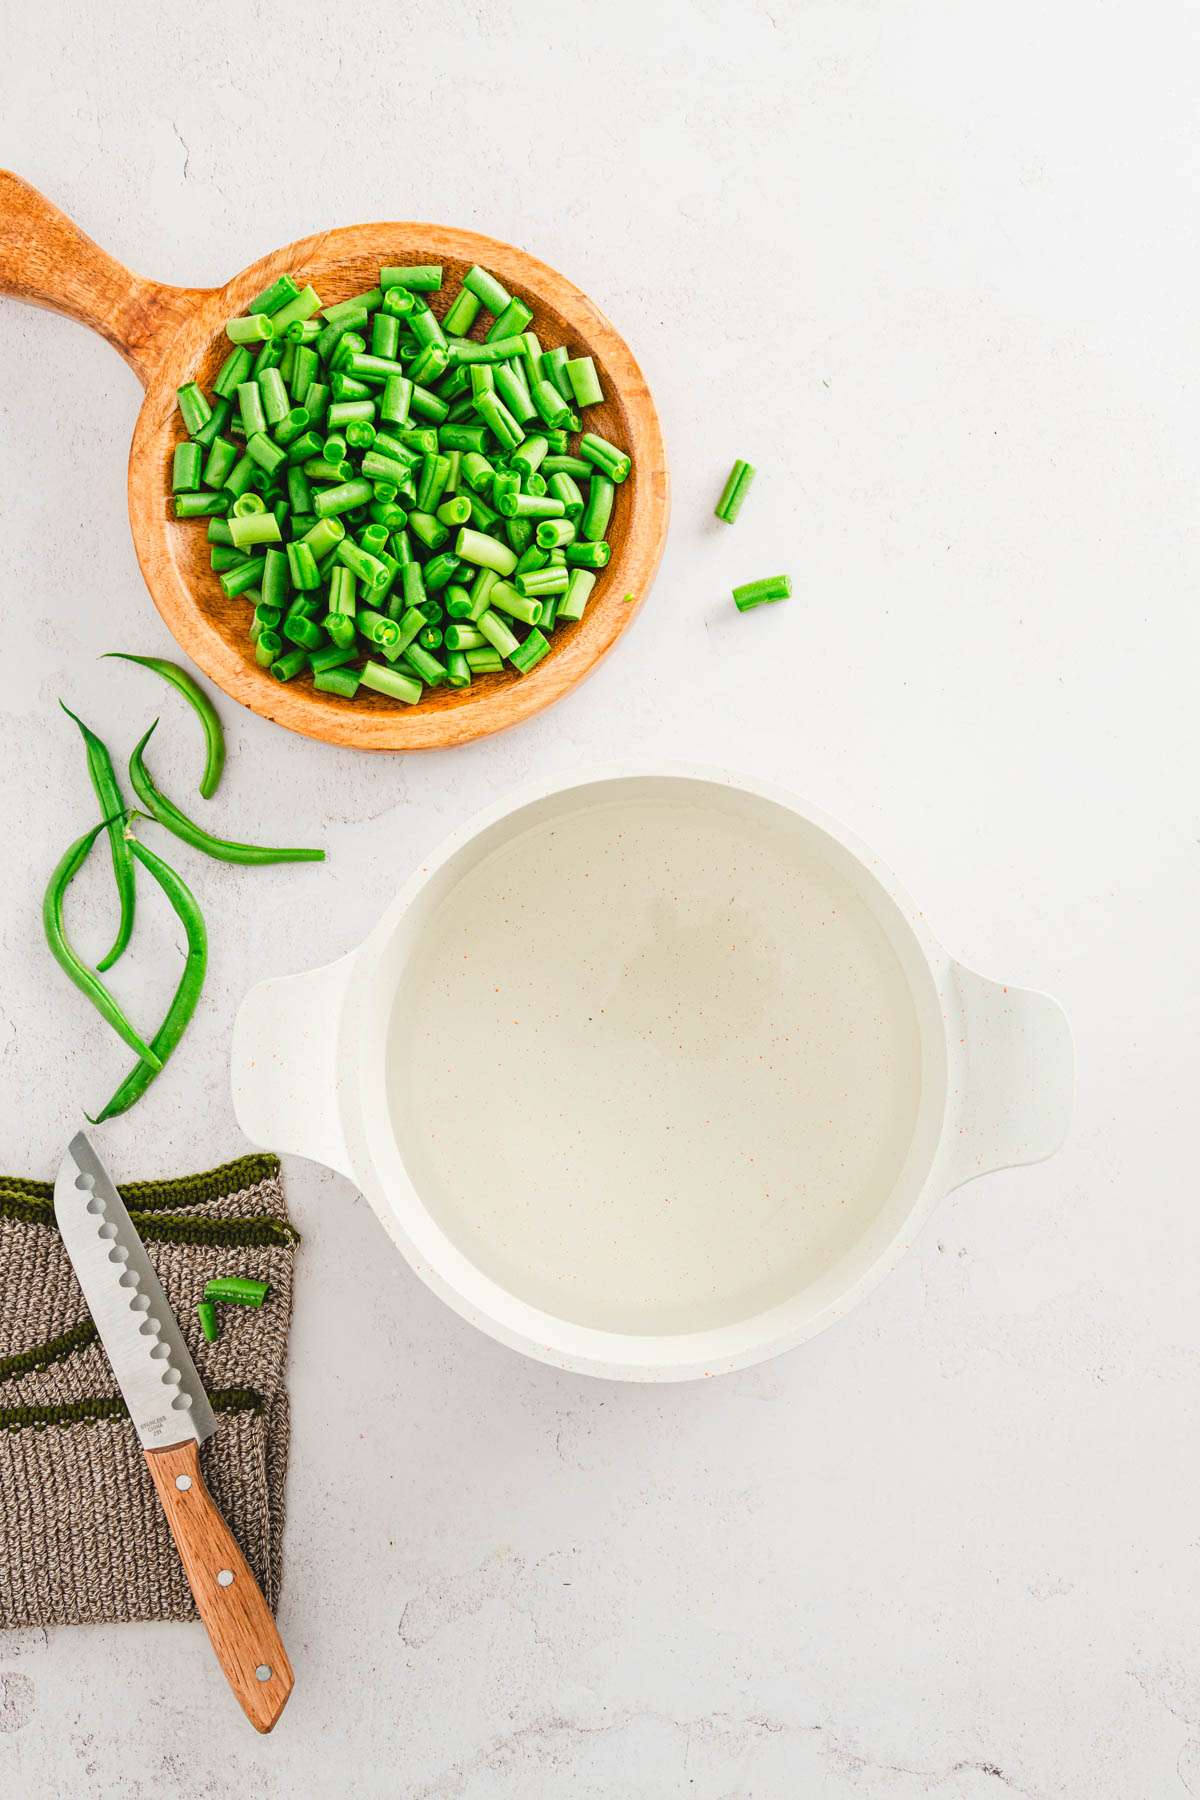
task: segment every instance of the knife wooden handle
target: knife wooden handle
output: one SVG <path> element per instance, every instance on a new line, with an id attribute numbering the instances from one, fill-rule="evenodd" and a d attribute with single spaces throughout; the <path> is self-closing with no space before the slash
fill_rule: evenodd
<path id="1" fill-rule="evenodd" d="M 293 1691 L 293 1673 L 273 1617 L 249 1567 L 201 1477 L 198 1445 L 194 1442 L 144 1453 L 200 1615 L 222 1669 L 243 1710 L 259 1733 L 271 1731 Z"/>

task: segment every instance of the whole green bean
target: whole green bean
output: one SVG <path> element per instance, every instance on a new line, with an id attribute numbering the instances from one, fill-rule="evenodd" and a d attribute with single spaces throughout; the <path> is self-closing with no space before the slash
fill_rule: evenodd
<path id="1" fill-rule="evenodd" d="M 139 1099 L 176 1047 L 194 1011 L 203 985 L 207 955 L 207 936 L 201 909 L 183 879 L 162 859 L 130 835 L 130 851 L 159 884 L 184 927 L 189 945 L 182 975 L 162 1023 L 151 1042 L 159 1065 L 153 1070 L 143 1061 L 129 1072 L 92 1123 L 96 1124 L 126 1111 Z"/>
<path id="2" fill-rule="evenodd" d="M 146 1043 L 125 1015 L 118 1002 L 99 978 L 78 956 L 66 938 L 63 920 L 63 904 L 67 888 L 86 860 L 97 837 L 110 823 L 106 818 L 81 836 L 68 848 L 51 875 L 43 900 L 43 925 L 49 948 L 62 969 L 123 1040 L 154 1073 L 162 1067 L 159 1054 Z"/>
<path id="3" fill-rule="evenodd" d="M 96 965 L 97 973 L 103 973 L 117 962 L 129 943 L 135 917 L 136 885 L 132 861 L 124 833 L 125 802 L 107 746 L 60 700 L 62 709 L 78 726 L 85 743 L 89 773 L 103 819 L 107 822 L 114 880 L 120 904 L 120 914 L 117 935 L 110 950 Z"/>
<path id="4" fill-rule="evenodd" d="M 131 785 L 145 809 L 156 821 L 193 847 L 218 860 L 245 865 L 260 865 L 269 863 L 324 860 L 325 852 L 321 849 L 267 847 L 218 838 L 194 822 L 157 789 L 143 761 L 144 750 L 157 724 L 157 719 L 139 742 L 131 756 L 129 767 Z"/>
<path id="5" fill-rule="evenodd" d="M 199 788 L 202 798 L 211 798 L 219 784 L 225 761 L 225 743 L 220 719 L 210 699 L 189 671 L 166 659 L 116 652 L 104 653 L 106 657 L 129 661 L 149 669 L 173 685 L 190 703 L 199 717 L 205 737 L 206 761 Z"/>

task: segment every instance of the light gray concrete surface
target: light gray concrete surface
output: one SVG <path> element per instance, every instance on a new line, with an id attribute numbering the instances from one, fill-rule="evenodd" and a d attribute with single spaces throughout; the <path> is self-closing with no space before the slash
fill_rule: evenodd
<path id="1" fill-rule="evenodd" d="M 326 868 L 244 872 L 185 858 L 212 924 L 211 984 L 182 1052 L 151 1097 L 103 1137 L 119 1174 L 191 1170 L 240 1150 L 225 1078 L 233 1010 L 249 983 L 352 947 L 427 846 L 518 780 L 630 752 L 725 762 L 788 783 L 851 825 L 889 860 L 950 949 L 981 970 L 1059 993 L 1077 1032 L 1081 1093 L 1069 1148 L 1050 1164 L 981 1181 L 951 1199 L 900 1270 L 834 1331 L 774 1365 L 702 1386 L 648 1390 L 593 1384 L 520 1360 L 451 1316 L 408 1272 L 350 1186 L 304 1163 L 288 1165 L 289 1199 L 303 1234 L 292 1363 L 294 1425 L 283 1623 L 299 1682 L 278 1732 L 260 1743 L 238 1717 L 196 1627 L 58 1631 L 0 1638 L 0 1792 L 9 1797 L 411 1796 L 411 1800 L 808 1800 L 1166 1800 L 1200 1794 L 1200 1641 L 1196 1606 L 1200 1245 L 1195 1172 L 1198 933 L 1196 41 L 1183 4 L 958 6 L 949 0 L 571 5 L 73 5 L 21 0 L 8 10 L 0 88 L 0 153 L 131 267 L 180 284 L 217 282 L 272 246 L 333 223 L 399 216 L 452 221 L 522 243 L 590 291 L 634 346 L 661 407 L 675 482 L 675 523 L 652 603 L 602 671 L 564 705 L 508 737 L 445 755 L 375 761 L 305 743 L 226 705 L 231 760 L 216 812 L 233 830 L 326 842 Z M 49 1173 L 80 1107 L 100 1101 L 125 1059 L 48 961 L 37 918 L 44 873 L 92 807 L 62 695 L 120 746 L 158 709 L 170 715 L 157 764 L 177 789 L 197 768 L 191 720 L 142 673 L 93 660 L 107 646 L 171 652 L 138 574 L 124 516 L 124 462 L 139 399 L 134 376 L 102 342 L 61 318 L 0 304 L 0 654 L 4 901 L 0 916 L 0 1166 Z M 171 985 L 172 927 L 150 905 L 120 991 L 150 1017 Z M 726 598 L 732 580 L 790 568 L 794 603 L 739 619 Z M 737 529 L 715 526 L 712 500 L 735 453 L 763 470 Z M 109 927 L 99 868 L 77 915 L 95 947 Z"/>

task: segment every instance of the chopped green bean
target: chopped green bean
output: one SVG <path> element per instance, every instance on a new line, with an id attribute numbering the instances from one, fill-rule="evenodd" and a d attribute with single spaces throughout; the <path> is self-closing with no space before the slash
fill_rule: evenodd
<path id="1" fill-rule="evenodd" d="M 503 670 L 503 661 L 498 651 L 489 645 L 464 652 L 468 667 L 474 674 L 497 673 Z"/>
<path id="2" fill-rule="evenodd" d="M 780 601 L 791 597 L 791 581 L 788 575 L 779 575 L 754 581 L 733 588 L 733 598 L 739 611 L 748 610 L 761 604 Z"/>
<path id="3" fill-rule="evenodd" d="M 559 623 L 576 621 L 582 618 L 589 598 L 596 581 L 596 574 L 590 570 L 578 568 L 571 571 L 566 591 L 559 600 L 556 619 Z"/>
<path id="4" fill-rule="evenodd" d="M 420 699 L 423 689 L 420 680 L 404 672 L 373 661 L 368 661 L 361 672 L 361 686 L 414 706 Z"/>
<path id="5" fill-rule="evenodd" d="M 517 647 L 518 641 L 499 614 L 489 609 L 484 611 L 476 622 L 481 633 L 500 655 L 508 658 Z"/>
<path id="6" fill-rule="evenodd" d="M 269 1294 L 269 1283 L 260 1280 L 246 1277 L 221 1277 L 207 1280 L 202 1298 L 207 1302 L 217 1302 L 261 1308 Z"/>
<path id="7" fill-rule="evenodd" d="M 436 292 L 442 285 L 442 267 L 435 265 L 418 265 L 409 267 L 397 266 L 383 267 L 380 271 L 380 288 L 386 293 L 390 288 L 400 287 L 413 292 Z"/>
<path id="8" fill-rule="evenodd" d="M 550 647 L 549 641 L 540 630 L 535 627 L 529 632 L 524 640 L 511 655 L 510 660 L 522 675 L 527 673 L 548 654 Z"/>
<path id="9" fill-rule="evenodd" d="M 577 406 L 582 408 L 603 402 L 603 392 L 592 357 L 588 356 L 566 361 L 565 370 L 571 393 Z"/>
<path id="10" fill-rule="evenodd" d="M 258 314 L 228 320 L 226 326 L 226 334 L 229 340 L 236 344 L 246 344 L 271 340 L 275 335 L 275 328 L 269 316 Z"/>
<path id="11" fill-rule="evenodd" d="M 479 299 L 483 307 L 497 317 L 501 315 L 510 302 L 511 296 L 493 274 L 475 264 L 463 278 L 463 287 Z"/>
<path id="12" fill-rule="evenodd" d="M 716 517 L 727 523 L 734 523 L 755 475 L 755 469 L 747 462 L 738 458 L 734 463 L 715 510 Z"/>

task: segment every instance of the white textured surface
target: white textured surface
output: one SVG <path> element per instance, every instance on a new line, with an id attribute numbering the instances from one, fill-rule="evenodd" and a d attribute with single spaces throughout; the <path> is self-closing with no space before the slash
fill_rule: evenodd
<path id="1" fill-rule="evenodd" d="M 348 1185 L 297 1163 L 288 1190 L 303 1232 L 292 1376 L 295 1416 L 284 1627 L 300 1685 L 273 1739 L 252 1739 L 193 1627 L 38 1633 L 0 1640 L 0 1790 L 7 1796 L 421 1795 L 427 1800 L 764 1800 L 1119 1800 L 1200 1795 L 1200 1664 L 1196 1594 L 1200 1263 L 1194 1168 L 1200 862 L 1197 799 L 1195 42 L 1183 4 L 966 7 L 944 0 L 778 5 L 448 5 L 83 7 L 22 0 L 6 22 L 0 154 L 145 274 L 203 284 L 321 225 L 388 216 L 446 219 L 522 242 L 590 290 L 630 340 L 659 399 L 675 478 L 676 520 L 653 602 L 603 670 L 574 698 L 511 737 L 426 760 L 367 761 L 292 739 L 229 708 L 231 763 L 217 811 L 235 829 L 324 840 L 327 868 L 245 872 L 187 860 L 213 927 L 212 982 L 183 1052 L 157 1091 L 103 1140 L 118 1174 L 193 1169 L 238 1148 L 224 1073 L 234 1003 L 256 974 L 298 968 L 356 943 L 424 846 L 519 777 L 637 748 L 754 769 L 841 815 L 895 866 L 951 950 L 984 971 L 1058 991 L 1075 1023 L 1082 1083 L 1074 1136 L 1058 1161 L 979 1182 L 950 1201 L 903 1268 L 837 1329 L 777 1365 L 690 1389 L 604 1388 L 520 1361 L 456 1320 L 412 1280 Z M 61 319 L 0 307 L 4 897 L 0 926 L 1 1165 L 49 1173 L 81 1105 L 101 1099 L 124 1060 L 46 959 L 36 907 L 46 868 L 91 812 L 77 741 L 53 707 L 60 692 L 119 745 L 159 707 L 170 717 L 156 767 L 179 790 L 198 766 L 192 721 L 145 674 L 92 661 L 107 646 L 170 651 L 138 577 L 124 518 L 124 458 L 139 398 L 132 375 L 104 345 Z M 166 989 L 170 930 L 151 908 L 122 992 L 152 1016 Z M 788 566 L 797 580 L 792 605 L 737 618 L 728 583 Z M 709 517 L 733 454 L 764 471 L 733 532 Z"/>

